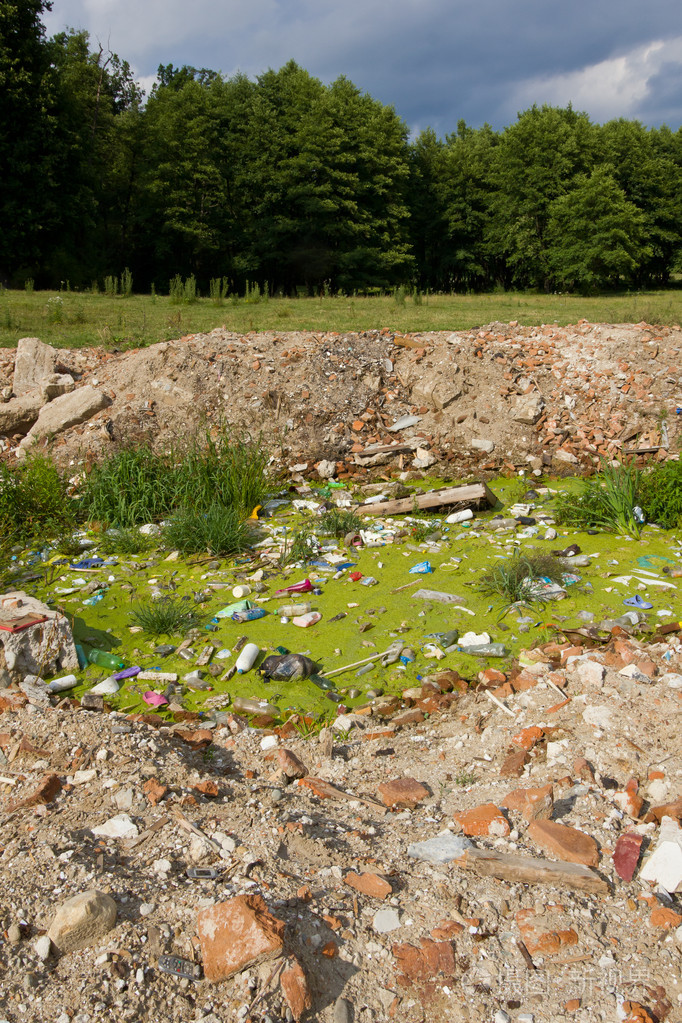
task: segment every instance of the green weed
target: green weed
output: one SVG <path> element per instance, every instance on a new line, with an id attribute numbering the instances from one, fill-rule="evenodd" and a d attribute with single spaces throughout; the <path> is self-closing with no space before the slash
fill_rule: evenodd
<path id="1" fill-rule="evenodd" d="M 605 531 L 618 533 L 638 539 L 641 533 L 641 523 L 637 520 L 634 510 L 641 500 L 642 473 L 633 462 L 622 462 L 612 463 L 603 461 L 599 472 L 593 477 L 581 480 L 578 495 L 562 494 L 556 502 L 556 516 L 559 523 L 579 528 L 599 528 Z"/>
<path id="2" fill-rule="evenodd" d="M 321 531 L 337 538 L 344 538 L 348 533 L 361 531 L 365 524 L 362 518 L 355 513 L 347 509 L 333 508 L 324 513 L 320 520 L 320 527 Z"/>
<path id="3" fill-rule="evenodd" d="M 190 304 L 195 303 L 198 299 L 197 283 L 194 274 L 183 280 L 180 274 L 176 274 L 169 282 L 169 295 L 171 304 Z"/>
<path id="4" fill-rule="evenodd" d="M 536 599 L 534 584 L 542 577 L 549 578 L 552 582 L 561 583 L 565 569 L 562 563 L 552 555 L 539 552 L 516 552 L 509 557 L 498 561 L 482 576 L 479 586 L 484 593 L 501 597 L 506 605 L 518 603 L 533 603 Z"/>
<path id="5" fill-rule="evenodd" d="M 175 595 L 138 604 L 133 607 L 129 615 L 133 624 L 140 627 L 148 634 L 155 637 L 177 635 L 206 624 L 210 617 L 209 613 L 192 604 L 190 598 Z"/>
<path id="6" fill-rule="evenodd" d="M 313 532 L 308 528 L 304 527 L 295 532 L 291 537 L 287 539 L 280 559 L 280 565 L 284 566 L 298 562 L 306 563 L 312 559 L 316 554 L 318 545 Z"/>
<path id="7" fill-rule="evenodd" d="M 185 505 L 176 512 L 165 527 L 163 535 L 164 544 L 167 548 L 180 551 L 184 555 L 204 553 L 215 556 L 233 556 L 245 552 L 250 546 L 252 536 L 248 525 L 244 523 L 236 510 L 216 502 L 205 510 L 192 506 Z"/>
<path id="8" fill-rule="evenodd" d="M 154 538 L 141 533 L 137 527 L 126 527 L 128 528 L 106 530 L 98 540 L 97 547 L 100 553 L 108 555 L 132 556 L 147 552 L 154 547 Z"/>
<path id="9" fill-rule="evenodd" d="M 26 544 L 39 538 L 43 540 L 55 534 L 59 535 L 75 528 L 75 505 L 67 493 L 67 485 L 51 460 L 41 455 L 30 455 L 25 462 L 11 469 L 4 463 L 0 463 L 0 534 L 8 545 L 19 543 Z"/>
<path id="10" fill-rule="evenodd" d="M 660 465 L 651 466 L 642 473 L 639 493 L 641 506 L 647 521 L 653 522 L 666 529 L 682 526 L 682 463 L 678 461 L 668 461 Z"/>
<path id="11" fill-rule="evenodd" d="M 170 513 L 174 507 L 175 479 L 174 472 L 167 458 L 154 452 L 148 446 L 120 450 L 92 467 L 81 490 L 81 506 L 83 513 L 88 520 L 97 521 L 107 526 L 122 529 L 155 521 Z"/>

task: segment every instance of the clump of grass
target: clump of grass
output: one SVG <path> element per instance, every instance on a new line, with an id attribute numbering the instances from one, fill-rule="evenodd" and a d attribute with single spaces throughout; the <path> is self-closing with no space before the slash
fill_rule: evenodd
<path id="1" fill-rule="evenodd" d="M 540 578 L 549 578 L 552 582 L 561 583 L 565 568 L 558 558 L 541 552 L 516 552 L 509 557 L 498 561 L 481 577 L 480 588 L 485 593 L 502 597 L 506 605 L 518 603 L 531 603 L 536 600 L 535 585 Z"/>
<path id="2" fill-rule="evenodd" d="M 608 532 L 614 532 L 637 539 L 641 533 L 641 523 L 637 520 L 634 509 L 641 501 L 642 475 L 633 462 L 611 462 L 603 461 L 599 472 L 593 477 L 581 480 L 578 495 L 562 494 L 556 503 L 556 518 L 559 523 L 579 528 L 598 528 Z"/>
<path id="3" fill-rule="evenodd" d="M 164 529 L 163 540 L 165 546 L 186 555 L 204 553 L 215 556 L 234 556 L 245 552 L 250 546 L 252 537 L 249 527 L 234 508 L 229 508 L 220 503 L 216 502 L 206 510 L 187 505 L 181 507 L 172 517 Z"/>
<path id="4" fill-rule="evenodd" d="M 111 455 L 100 464 L 94 465 L 87 475 L 81 491 L 81 507 L 86 517 L 112 527 L 123 529 L 151 522 L 163 517 L 172 511 L 175 486 L 174 474 L 167 458 L 144 446 L 123 449 Z"/>
<path id="5" fill-rule="evenodd" d="M 148 634 L 157 637 L 165 635 L 176 635 L 204 625 L 210 617 L 209 613 L 198 608 L 196 604 L 192 604 L 190 598 L 176 595 L 136 604 L 130 612 L 130 618 L 134 625 L 141 627 Z"/>
<path id="6" fill-rule="evenodd" d="M 640 484 L 640 504 L 647 521 L 654 522 L 666 529 L 682 526 L 682 461 L 668 461 L 660 465 L 651 466 L 642 473 Z"/>
<path id="7" fill-rule="evenodd" d="M 412 518 L 409 524 L 411 538 L 417 543 L 421 543 L 434 534 L 439 531 L 441 523 L 439 519 L 420 518 Z"/>
<path id="8" fill-rule="evenodd" d="M 280 564 L 284 566 L 298 562 L 307 562 L 317 553 L 318 543 L 314 534 L 309 528 L 304 527 L 296 531 L 291 537 L 287 539 L 280 559 Z"/>
<path id="9" fill-rule="evenodd" d="M 68 495 L 67 484 L 51 460 L 42 455 L 36 454 L 28 457 L 24 463 L 12 468 L 4 463 L 0 463 L 0 534 L 6 544 L 12 545 L 17 543 L 26 544 L 38 538 L 42 540 L 72 532 L 75 527 L 75 512 L 74 503 Z"/>
<path id="10" fill-rule="evenodd" d="M 98 549 L 102 554 L 112 555 L 131 556 L 140 554 L 151 550 L 155 544 L 153 538 L 143 534 L 135 527 L 126 527 L 128 528 L 110 530 L 102 534 L 98 541 Z"/>
<path id="11" fill-rule="evenodd" d="M 126 528 L 158 520 L 189 504 L 203 511 L 218 503 L 244 516 L 263 500 L 269 488 L 267 473 L 269 456 L 262 444 L 234 436 L 226 426 L 221 426 L 214 436 L 208 431 L 195 433 L 182 445 L 166 453 L 156 452 L 147 446 L 125 449 L 114 453 L 89 472 L 81 492 L 81 505 L 85 515 L 108 526 Z"/>
<path id="12" fill-rule="evenodd" d="M 333 508 L 324 513 L 320 520 L 320 527 L 321 531 L 334 537 L 341 538 L 352 532 L 358 532 L 365 526 L 362 518 L 355 513 L 347 509 Z"/>
<path id="13" fill-rule="evenodd" d="M 58 535 L 54 542 L 54 547 L 57 553 L 65 557 L 73 558 L 81 555 L 83 551 L 79 538 L 70 530 L 66 530 Z"/>

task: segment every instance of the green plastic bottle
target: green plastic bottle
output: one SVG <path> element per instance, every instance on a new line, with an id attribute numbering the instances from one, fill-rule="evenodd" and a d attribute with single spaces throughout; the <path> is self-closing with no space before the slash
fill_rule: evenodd
<path id="1" fill-rule="evenodd" d="M 121 658 L 114 654 L 97 648 L 91 648 L 87 653 L 87 658 L 90 664 L 94 664 L 106 669 L 110 669 L 115 671 L 119 671 L 123 668 L 125 663 Z"/>

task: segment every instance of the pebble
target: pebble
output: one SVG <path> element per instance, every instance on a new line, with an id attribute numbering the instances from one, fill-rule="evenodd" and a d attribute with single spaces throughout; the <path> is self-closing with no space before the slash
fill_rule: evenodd
<path id="1" fill-rule="evenodd" d="M 40 959 L 45 963 L 51 954 L 51 948 L 52 944 L 49 935 L 43 935 L 36 940 L 33 945 L 34 950 Z"/>
<path id="2" fill-rule="evenodd" d="M 373 919 L 373 928 L 378 933 L 388 933 L 400 927 L 400 919 L 398 913 L 392 909 L 382 909 L 377 912 Z"/>

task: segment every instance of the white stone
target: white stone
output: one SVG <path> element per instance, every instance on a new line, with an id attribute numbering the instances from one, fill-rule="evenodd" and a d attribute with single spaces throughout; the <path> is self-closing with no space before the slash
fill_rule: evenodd
<path id="1" fill-rule="evenodd" d="M 481 451 L 485 453 L 492 453 L 495 448 L 495 444 L 492 440 L 480 439 L 473 438 L 470 443 L 470 447 L 475 450 Z"/>
<path id="2" fill-rule="evenodd" d="M 161 858 L 153 861 L 152 868 L 155 872 L 161 875 L 167 874 L 172 868 L 171 862 L 166 858 Z"/>
<path id="3" fill-rule="evenodd" d="M 467 849 L 472 847 L 472 843 L 465 837 L 453 834 L 447 830 L 430 839 L 410 844 L 407 849 L 408 856 L 424 861 L 434 863 L 447 863 L 462 856 Z"/>
<path id="4" fill-rule="evenodd" d="M 682 674 L 672 673 L 666 673 L 661 677 L 660 682 L 668 686 L 673 689 L 678 689 L 682 688 Z"/>
<path id="5" fill-rule="evenodd" d="M 40 959 L 44 962 L 48 959 L 51 953 L 51 947 L 52 945 L 51 940 L 47 934 L 40 937 L 35 941 L 33 946 L 34 950 Z"/>
<path id="6" fill-rule="evenodd" d="M 584 721 L 588 724 L 601 729 L 607 730 L 613 727 L 613 712 L 610 707 L 597 705 L 586 708 L 582 716 Z"/>
<path id="7" fill-rule="evenodd" d="M 671 818 L 663 816 L 658 841 L 654 850 L 647 858 L 640 872 L 640 878 L 659 885 L 671 894 L 678 891 L 682 891 L 682 828 Z"/>
<path id="8" fill-rule="evenodd" d="M 109 819 L 100 825 L 91 829 L 92 833 L 98 837 L 117 839 L 122 838 L 133 838 L 138 836 L 139 832 L 137 827 L 127 813 L 121 813 Z"/>
<path id="9" fill-rule="evenodd" d="M 69 899 L 58 908 L 47 935 L 60 953 L 69 952 L 92 945 L 107 933 L 115 924 L 117 913 L 116 903 L 111 897 L 93 888 Z"/>
<path id="10" fill-rule="evenodd" d="M 88 769 L 84 770 L 77 770 L 74 774 L 72 780 L 74 785 L 84 785 L 89 783 L 97 778 L 97 773 L 96 769 Z"/>
<path id="11" fill-rule="evenodd" d="M 261 750 L 265 751 L 273 749 L 278 746 L 278 740 L 277 736 L 273 735 L 268 735 L 263 737 L 260 744 Z"/>
<path id="12" fill-rule="evenodd" d="M 595 661 L 587 660 L 577 665 L 577 673 L 581 681 L 585 684 L 598 685 L 602 683 L 606 673 L 605 666 Z"/>
<path id="13" fill-rule="evenodd" d="M 321 479 L 331 479 L 335 477 L 336 473 L 336 462 L 329 460 L 322 460 L 317 467 L 317 473 Z"/>
<path id="14" fill-rule="evenodd" d="M 375 914 L 373 920 L 373 928 L 378 933 L 388 933 L 400 927 L 400 921 L 398 913 L 392 909 L 382 909 Z"/>

